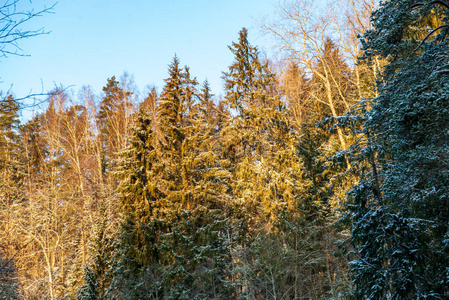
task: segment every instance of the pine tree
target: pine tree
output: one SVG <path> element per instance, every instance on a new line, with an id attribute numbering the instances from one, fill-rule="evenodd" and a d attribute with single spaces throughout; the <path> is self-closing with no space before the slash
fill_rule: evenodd
<path id="1" fill-rule="evenodd" d="M 372 109 L 368 111 L 361 105 L 361 113 L 345 119 L 352 124 L 362 122 L 359 132 L 365 137 L 352 147 L 360 181 L 350 193 L 348 207 L 351 212 L 352 230 L 351 241 L 355 250 L 350 263 L 354 286 L 354 298 L 359 299 L 446 299 L 449 285 L 447 262 L 449 258 L 447 239 L 449 235 L 449 212 L 447 187 L 449 183 L 447 157 L 448 134 L 447 129 L 449 125 L 447 93 L 449 86 L 447 74 L 449 51 L 447 36 L 449 32 L 449 5 L 443 1 L 415 1 L 392 0 L 384 2 L 372 17 L 375 30 L 368 31 L 362 41 L 367 61 L 378 55 L 388 61 L 377 85 L 379 95 L 374 101 Z M 432 28 L 427 26 L 432 18 L 437 18 L 442 25 Z"/>

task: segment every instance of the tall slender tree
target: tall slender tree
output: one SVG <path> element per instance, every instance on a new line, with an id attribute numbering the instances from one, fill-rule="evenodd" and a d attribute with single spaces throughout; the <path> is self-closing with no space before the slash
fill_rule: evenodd
<path id="1" fill-rule="evenodd" d="M 11 94 L 5 99 L 0 100 L 0 176 L 2 179 L 0 183 L 0 216 L 1 220 L 0 227 L 2 231 L 0 249 L 0 272 L 1 276 L 0 291 L 0 298 L 5 299 L 9 298 L 16 299 L 18 295 L 19 286 L 16 277 L 17 271 L 15 263 L 17 253 L 20 249 L 20 242 L 16 237 L 17 232 L 13 225 L 13 221 L 16 215 L 16 208 L 24 200 L 25 194 L 22 189 L 24 181 L 24 161 L 19 139 L 19 118 L 20 106 Z"/>
<path id="2" fill-rule="evenodd" d="M 220 182 L 221 175 L 213 145 L 214 125 L 206 123 L 213 118 L 212 103 L 208 89 L 200 96 L 196 89 L 196 80 L 190 77 L 189 69 L 180 67 L 176 56 L 169 68 L 169 75 L 157 106 L 156 120 L 147 105 L 143 105 L 136 118 L 130 145 L 121 155 L 119 176 L 123 179 L 119 189 L 124 220 L 120 245 L 121 253 L 118 270 L 113 284 L 124 298 L 171 298 L 176 299 L 226 297 L 232 290 L 226 283 L 225 264 L 229 257 L 224 246 L 224 203 L 220 198 L 224 190 Z"/>
<path id="3" fill-rule="evenodd" d="M 2 206 L 6 207 L 9 210 L 13 204 L 21 199 L 21 186 L 23 182 L 23 160 L 20 156 L 21 153 L 19 143 L 19 124 L 20 126 L 19 115 L 20 107 L 11 94 L 7 98 L 0 101 L 0 170 L 3 179 L 0 183 L 0 193 L 2 201 Z M 6 222 L 8 222 L 8 218 L 6 218 Z"/>
<path id="4" fill-rule="evenodd" d="M 224 75 L 226 86 L 226 96 L 224 102 L 231 111 L 222 128 L 220 143 L 223 151 L 223 165 L 230 173 L 230 188 L 227 195 L 232 208 L 230 243 L 235 263 L 233 267 L 235 284 L 240 288 L 241 295 L 247 297 L 267 297 L 271 293 L 282 290 L 282 274 L 273 272 L 270 278 L 262 276 L 268 268 L 274 267 L 271 271 L 277 269 L 273 260 L 258 260 L 256 254 L 259 249 L 264 249 L 263 243 L 270 243 L 265 239 L 261 245 L 256 238 L 258 234 L 267 235 L 274 232 L 284 216 L 294 214 L 302 189 L 299 183 L 302 177 L 301 170 L 301 162 L 295 154 L 295 145 L 296 141 L 290 116 L 285 103 L 279 95 L 274 74 L 270 70 L 267 62 L 262 62 L 256 47 L 249 45 L 247 29 L 242 29 L 239 34 L 239 41 L 230 47 L 235 56 L 235 60 Z M 275 289 L 268 288 L 263 284 L 270 281 Z"/>
<path id="5" fill-rule="evenodd" d="M 97 121 L 99 129 L 99 137 L 101 142 L 102 162 L 102 167 L 105 178 L 106 179 L 108 172 L 114 171 L 114 164 L 118 156 L 118 152 L 124 147 L 127 138 L 126 131 L 129 124 L 129 118 L 131 106 L 131 98 L 132 92 L 121 86 L 114 76 L 108 79 L 107 85 L 103 89 L 104 94 L 100 104 L 100 108 L 97 115 Z"/>

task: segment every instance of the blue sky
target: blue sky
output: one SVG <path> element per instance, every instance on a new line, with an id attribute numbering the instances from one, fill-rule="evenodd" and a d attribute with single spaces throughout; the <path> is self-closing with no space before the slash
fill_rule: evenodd
<path id="1" fill-rule="evenodd" d="M 1 90 L 6 91 L 12 84 L 15 97 L 22 97 L 32 90 L 33 94 L 41 91 L 42 84 L 45 92 L 56 86 L 72 86 L 75 93 L 84 85 L 90 85 L 98 95 L 110 76 L 114 75 L 118 78 L 126 71 L 133 76 L 138 87 L 143 92 L 146 85 L 154 85 L 161 91 L 163 84 L 163 79 L 167 77 L 167 68 L 176 52 L 182 64 L 190 66 L 191 74 L 201 82 L 208 79 L 215 94 L 222 93 L 223 83 L 221 79 L 222 74 L 232 62 L 233 57 L 227 46 L 238 39 L 238 32 L 243 27 L 248 27 L 250 42 L 254 45 L 259 45 L 261 50 L 270 51 L 269 44 L 257 28 L 257 20 L 274 13 L 279 0 L 121 0 L 60 0 L 55 7 L 54 13 L 35 19 L 29 25 L 35 28 L 44 27 L 51 34 L 21 41 L 20 45 L 29 57 L 14 57 L 2 58 L 0 64 Z M 30 4 L 28 0 L 23 0 L 30 7 L 40 8 L 44 5 L 50 6 L 55 1 L 35 0 Z"/>

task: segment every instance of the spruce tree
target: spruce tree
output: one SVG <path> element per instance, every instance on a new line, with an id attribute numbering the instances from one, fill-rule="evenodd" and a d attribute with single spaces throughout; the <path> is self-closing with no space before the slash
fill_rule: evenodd
<path id="1" fill-rule="evenodd" d="M 270 71 L 268 63 L 261 60 L 257 48 L 249 44 L 246 28 L 239 32 L 239 41 L 230 47 L 235 56 L 235 60 L 223 77 L 226 84 L 226 96 L 224 101 L 231 112 L 222 127 L 220 143 L 223 157 L 222 166 L 230 172 L 230 189 L 226 192 L 231 206 L 230 247 L 237 263 L 233 265 L 234 282 L 240 289 L 240 297 L 269 297 L 271 286 L 277 286 L 278 291 L 284 288 L 282 271 L 275 266 L 275 260 L 263 260 L 264 255 L 258 251 L 272 246 L 270 239 L 257 239 L 257 235 L 269 235 L 278 231 L 283 217 L 292 215 L 296 209 L 302 193 L 301 176 L 301 162 L 295 154 L 296 137 L 293 133 L 293 127 L 287 107 L 278 90 L 274 74 Z M 280 272 L 272 275 L 276 278 L 267 278 L 263 275 L 272 267 Z M 271 281 L 272 285 L 268 288 L 264 285 Z"/>
<path id="2" fill-rule="evenodd" d="M 114 264 L 113 265 L 114 246 L 113 239 L 110 237 L 108 216 L 104 205 L 100 204 L 101 206 L 93 230 L 93 238 L 89 245 L 89 257 L 90 257 L 88 265 L 84 266 L 84 281 L 82 286 L 77 292 L 77 299 L 82 300 L 87 300 L 106 299 L 108 295 L 108 289 L 110 286 Z"/>
<path id="3" fill-rule="evenodd" d="M 352 126 L 361 121 L 359 133 L 364 135 L 352 148 L 353 157 L 360 181 L 351 191 L 348 204 L 352 225 L 352 243 L 355 251 L 350 263 L 354 286 L 354 298 L 359 299 L 447 299 L 449 285 L 447 264 L 449 257 L 448 245 L 449 227 L 448 187 L 449 183 L 447 156 L 449 118 L 448 111 L 448 101 L 449 79 L 447 75 L 449 54 L 448 36 L 449 32 L 449 5 L 444 1 L 422 1 L 388 0 L 372 16 L 374 30 L 367 32 L 362 40 L 365 53 L 364 58 L 368 60 L 378 56 L 388 61 L 376 85 L 379 95 L 374 101 L 372 109 L 367 111 L 362 104 L 359 114 L 346 119 Z M 440 26 L 432 25 L 431 19 L 437 19 Z"/>
<path id="4" fill-rule="evenodd" d="M 101 142 L 102 158 L 102 170 L 104 174 L 114 171 L 114 163 L 117 158 L 118 153 L 124 146 L 126 138 L 127 121 L 128 117 L 127 113 L 130 105 L 130 97 L 132 93 L 120 87 L 119 83 L 114 76 L 108 79 L 107 85 L 103 89 L 104 94 L 100 104 L 100 109 L 98 113 L 97 118 L 99 133 L 99 138 Z"/>
<path id="5" fill-rule="evenodd" d="M 271 207 L 270 203 L 286 205 L 288 201 L 273 185 L 276 185 L 274 178 L 287 178 L 281 174 L 282 163 L 289 163 L 284 159 L 290 150 L 292 145 L 291 127 L 285 104 L 277 94 L 274 74 L 269 70 L 268 63 L 264 63 L 260 60 L 257 48 L 250 45 L 247 36 L 247 29 L 242 29 L 239 34 L 239 42 L 230 47 L 235 56 L 235 60 L 229 68 L 229 72 L 225 72 L 223 76 L 226 86 L 226 93 L 225 102 L 231 113 L 223 127 L 221 137 L 221 144 L 224 160 L 224 164 L 232 174 L 231 185 L 231 199 L 242 206 L 240 211 L 245 214 L 246 221 L 255 222 L 259 217 L 258 212 L 263 212 L 268 219 L 277 208 Z M 255 223 L 244 225 L 245 229 L 255 229 Z M 267 186 L 263 181 L 270 182 L 273 186 Z M 268 194 L 270 199 L 261 200 Z"/>
<path id="6" fill-rule="evenodd" d="M 118 270 L 115 275 L 114 283 L 122 297 L 128 298 L 201 299 L 224 298 L 232 292 L 227 283 L 224 264 L 229 260 L 224 238 L 225 211 L 221 197 L 224 189 L 221 182 L 223 176 L 217 162 L 213 139 L 216 126 L 207 122 L 214 119 L 210 92 L 207 87 L 200 96 L 196 89 L 196 80 L 191 78 L 187 67 L 181 68 L 176 56 L 169 68 L 169 76 L 166 80 L 166 84 L 157 104 L 157 119 L 151 119 L 155 116 L 143 106 L 136 118 L 130 145 L 121 155 L 119 176 L 123 179 L 120 185 L 118 195 L 121 200 L 124 219 L 120 243 L 121 253 Z"/>
<path id="7" fill-rule="evenodd" d="M 312 92 L 315 98 L 320 100 L 316 105 L 319 112 L 319 118 L 328 117 L 335 115 L 341 115 L 354 104 L 355 93 L 354 76 L 351 70 L 345 61 L 336 44 L 328 37 L 324 42 L 321 56 L 318 59 L 315 67 L 316 69 L 312 77 L 311 84 L 313 85 Z M 323 81 L 319 74 L 328 74 L 332 82 Z M 328 104 L 326 101 L 327 93 L 331 94 L 333 98 L 333 105 Z"/>
<path id="8" fill-rule="evenodd" d="M 117 191 L 120 201 L 120 210 L 123 216 L 119 239 L 119 249 L 117 267 L 113 275 L 113 280 L 110 293 L 111 297 L 118 295 L 130 299 L 142 297 L 147 297 L 151 299 L 150 294 L 158 295 L 160 287 L 158 283 L 159 276 L 152 276 L 148 279 L 151 274 L 157 274 L 157 270 L 159 258 L 159 251 L 157 247 L 157 238 L 163 229 L 157 219 L 157 212 L 158 206 L 157 199 L 161 193 L 156 187 L 156 182 L 151 180 L 157 158 L 154 145 L 155 135 L 153 128 L 153 121 L 146 110 L 140 109 L 135 118 L 134 125 L 131 130 L 132 134 L 129 146 L 120 153 L 117 175 L 121 181 Z"/>
<path id="9" fill-rule="evenodd" d="M 346 262 L 344 258 L 333 255 L 337 248 L 335 244 L 348 237 L 334 224 L 339 217 L 340 199 L 344 197 L 352 178 L 346 172 L 347 167 L 343 157 L 343 165 L 339 163 L 333 164 L 328 160 L 342 148 L 335 127 L 332 132 L 323 127 L 322 120 L 333 115 L 326 92 L 331 91 L 335 109 L 342 114 L 345 109 L 345 101 L 354 99 L 353 73 L 344 60 L 337 47 L 329 38 L 323 42 L 323 48 L 314 65 L 315 71 L 310 78 L 296 63 L 290 63 L 282 78 L 282 90 L 288 102 L 288 108 L 292 121 L 296 123 L 294 128 L 296 152 L 294 156 L 302 162 L 298 167 L 301 171 L 300 184 L 303 188 L 297 193 L 298 199 L 295 203 L 294 213 L 285 214 L 279 223 L 279 228 L 283 235 L 276 237 L 275 242 L 285 244 L 285 253 L 293 253 L 286 260 L 293 259 L 286 265 L 295 266 L 286 270 L 290 270 L 286 279 L 292 287 L 290 293 L 296 297 L 312 298 L 314 297 L 339 299 L 347 290 L 349 283 L 346 270 Z M 320 74 L 325 74 L 334 79 L 329 82 L 320 78 Z M 338 184 L 337 178 L 344 178 L 344 184 Z M 345 134 L 345 140 L 351 136 Z M 301 281 L 301 285 L 293 284 Z"/>
<path id="10" fill-rule="evenodd" d="M 159 146 L 164 164 L 162 174 L 161 188 L 164 192 L 166 206 L 163 212 L 169 232 L 162 236 L 168 248 L 163 261 L 165 268 L 165 277 L 173 283 L 169 295 L 176 298 L 196 297 L 203 298 L 224 297 L 232 291 L 227 283 L 224 265 L 229 259 L 228 252 L 225 246 L 224 231 L 226 207 L 222 198 L 224 187 L 223 176 L 215 148 L 214 133 L 215 127 L 212 109 L 213 105 L 208 85 L 204 86 L 201 94 L 197 93 L 196 80 L 191 78 L 188 67 L 180 68 L 176 57 L 170 67 L 170 76 L 162 93 L 159 108 L 159 125 L 164 136 Z"/>
<path id="11" fill-rule="evenodd" d="M 25 195 L 23 190 L 24 176 L 24 163 L 23 152 L 20 145 L 19 126 L 20 123 L 19 118 L 20 104 L 11 95 L 0 101 L 0 178 L 3 178 L 0 182 L 0 217 L 2 220 L 1 229 L 5 233 L 1 242 L 5 261 L 9 263 L 13 263 L 13 256 L 18 248 L 12 231 L 15 212 L 20 203 L 24 201 Z"/>
<path id="12" fill-rule="evenodd" d="M 12 300 L 19 299 L 19 284 L 17 276 L 17 272 L 15 264 L 15 260 L 12 258 L 7 258 L 3 257 L 5 253 L 1 253 L 2 257 L 0 257 L 0 299 L 5 300 L 11 299 Z"/>
<path id="13" fill-rule="evenodd" d="M 23 162 L 20 157 L 19 132 L 19 113 L 20 107 L 11 94 L 0 102 L 0 171 L 3 179 L 0 184 L 0 193 L 4 204 L 9 207 L 12 205 L 12 201 L 18 200 L 20 192 L 20 186 L 23 178 Z"/>

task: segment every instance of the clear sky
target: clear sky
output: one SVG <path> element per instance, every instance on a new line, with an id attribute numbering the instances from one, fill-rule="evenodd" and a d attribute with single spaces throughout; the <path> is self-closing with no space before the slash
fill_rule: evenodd
<path id="1" fill-rule="evenodd" d="M 278 4 L 278 0 L 87 0 L 60 0 L 54 8 L 54 13 L 35 19 L 30 25 L 36 28 L 43 27 L 51 34 L 21 41 L 20 45 L 29 57 L 18 57 L 10 56 L 0 60 L 0 90 L 7 91 L 12 84 L 15 97 L 22 97 L 30 92 L 36 93 L 49 90 L 57 86 L 72 86 L 75 93 L 84 85 L 90 85 L 98 95 L 110 76 L 114 75 L 118 78 L 126 71 L 133 76 L 138 88 L 143 92 L 146 85 L 154 85 L 161 91 L 163 84 L 163 79 L 167 77 L 167 68 L 176 53 L 182 65 L 189 65 L 192 74 L 201 82 L 208 79 L 215 94 L 221 94 L 223 89 L 222 74 L 232 62 L 233 57 L 227 46 L 238 39 L 238 32 L 243 27 L 249 28 L 249 41 L 254 45 L 259 45 L 261 50 L 269 49 L 267 42 L 258 29 L 256 20 L 272 14 Z M 56 1 L 44 0 L 35 0 L 30 4 L 28 0 L 22 0 L 30 7 L 42 8 L 44 4 L 49 6 Z"/>

